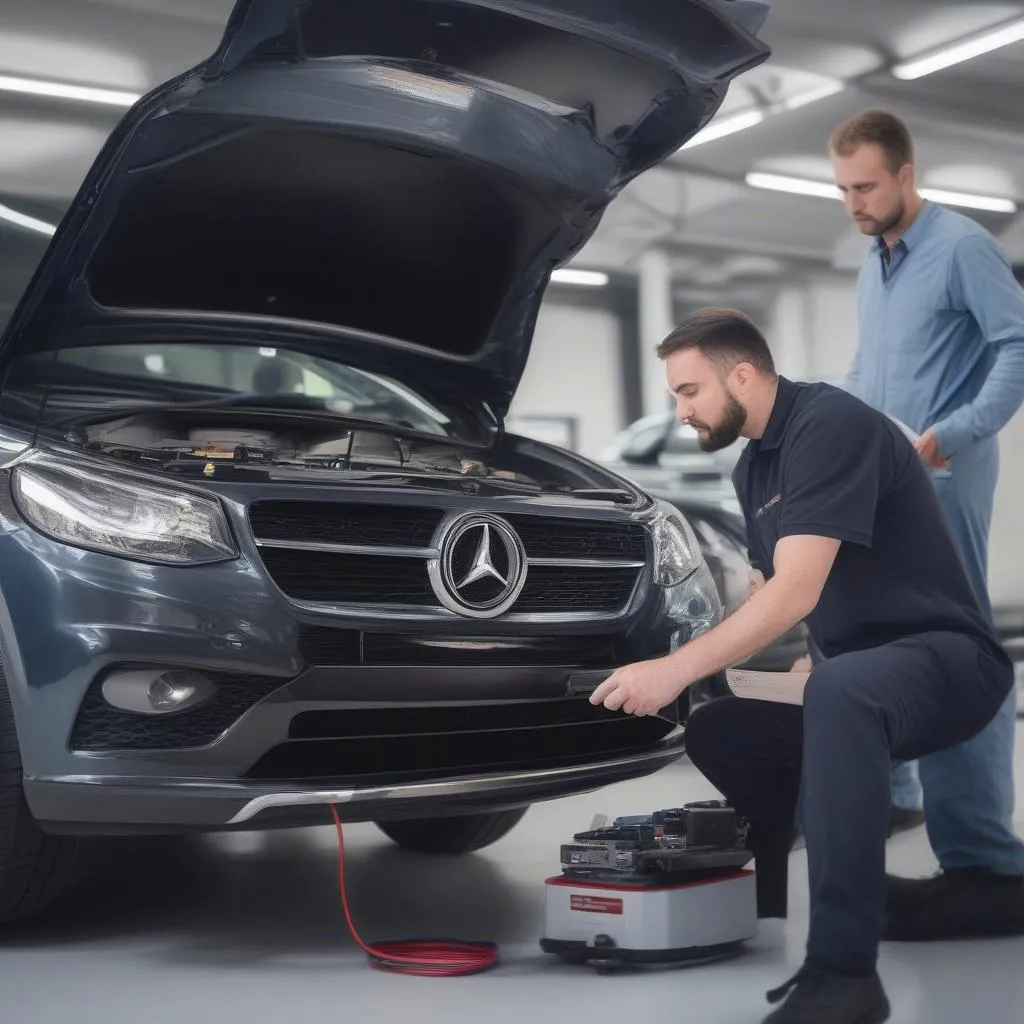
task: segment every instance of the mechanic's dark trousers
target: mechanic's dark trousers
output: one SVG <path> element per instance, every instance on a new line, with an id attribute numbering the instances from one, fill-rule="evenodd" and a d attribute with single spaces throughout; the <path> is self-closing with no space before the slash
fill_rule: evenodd
<path id="1" fill-rule="evenodd" d="M 885 854 L 891 799 L 891 758 L 911 760 L 968 740 L 988 724 L 1005 700 L 1013 684 L 1013 666 L 965 635 L 929 632 L 871 649 L 833 657 L 814 667 L 806 687 L 803 707 L 732 697 L 719 698 L 694 709 L 687 726 L 686 745 L 692 762 L 750 823 L 750 840 L 757 868 L 760 857 L 785 865 L 800 799 L 800 818 L 806 841 L 810 888 L 810 922 L 806 960 L 815 966 L 853 974 L 872 973 L 883 928 L 886 891 Z M 777 916 L 761 907 L 762 916 Z"/>

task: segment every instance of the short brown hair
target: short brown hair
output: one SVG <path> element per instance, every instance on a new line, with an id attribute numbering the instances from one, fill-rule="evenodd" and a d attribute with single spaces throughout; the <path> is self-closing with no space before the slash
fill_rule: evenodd
<path id="1" fill-rule="evenodd" d="M 737 310 L 721 308 L 706 308 L 697 311 L 682 321 L 657 347 L 657 355 L 663 360 L 679 350 L 697 348 L 704 355 L 730 370 L 740 362 L 748 362 L 764 373 L 775 376 L 774 362 L 766 339 L 750 317 Z"/>
<path id="2" fill-rule="evenodd" d="M 830 153 L 845 157 L 864 144 L 874 144 L 879 146 L 883 152 L 890 170 L 895 176 L 903 166 L 913 163 L 914 157 L 912 137 L 905 124 L 895 115 L 879 109 L 870 109 L 860 113 L 837 127 L 830 137 L 828 147 Z"/>

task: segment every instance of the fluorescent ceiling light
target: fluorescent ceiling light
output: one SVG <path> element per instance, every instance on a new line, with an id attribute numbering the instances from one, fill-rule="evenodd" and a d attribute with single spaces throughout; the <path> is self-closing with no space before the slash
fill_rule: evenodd
<path id="1" fill-rule="evenodd" d="M 761 110 L 753 109 L 718 119 L 714 119 L 680 148 L 680 152 L 700 145 L 758 125 L 764 120 L 765 115 Z"/>
<path id="2" fill-rule="evenodd" d="M 938 203 L 992 212 L 1012 214 L 1017 211 L 1017 203 L 1007 198 L 977 195 L 970 193 L 929 188 L 920 188 L 919 193 L 923 198 Z"/>
<path id="3" fill-rule="evenodd" d="M 905 80 L 916 79 L 1024 39 L 1024 18 L 987 32 L 940 49 L 920 57 L 897 64 L 892 69 L 892 74 L 896 77 Z"/>
<path id="4" fill-rule="evenodd" d="M 751 187 L 800 195 L 832 199 L 842 199 L 842 194 L 837 187 L 822 181 L 769 173 L 751 172 L 746 175 L 746 183 Z M 1014 214 L 1018 208 L 1016 202 L 1010 198 L 988 196 L 933 188 L 920 188 L 919 193 L 923 199 L 942 204 L 999 213 Z"/>
<path id="5" fill-rule="evenodd" d="M 56 226 L 30 216 L 26 215 L 0 204 L 0 220 L 4 220 L 27 229 L 51 236 L 55 233 Z"/>
<path id="6" fill-rule="evenodd" d="M 609 275 L 603 272 L 562 268 L 554 271 L 551 276 L 551 281 L 556 283 L 596 287 L 602 287 L 609 284 Z"/>
<path id="7" fill-rule="evenodd" d="M 751 187 L 800 195 L 832 199 L 841 199 L 841 194 L 838 188 L 825 182 L 770 173 L 756 172 L 751 172 L 746 175 L 745 182 Z"/>
<path id="8" fill-rule="evenodd" d="M 749 109 L 730 115 L 713 119 L 707 126 L 681 147 L 680 152 L 758 125 L 764 122 L 768 116 L 797 109 L 837 94 L 845 88 L 845 83 L 839 80 L 829 80 L 817 86 L 771 104 L 765 109 Z"/>
<path id="9" fill-rule="evenodd" d="M 0 91 L 4 91 L 48 97 L 74 100 L 123 107 L 131 107 L 139 98 L 139 94 L 94 87 L 87 87 L 52 81 L 47 81 L 0 75 Z"/>

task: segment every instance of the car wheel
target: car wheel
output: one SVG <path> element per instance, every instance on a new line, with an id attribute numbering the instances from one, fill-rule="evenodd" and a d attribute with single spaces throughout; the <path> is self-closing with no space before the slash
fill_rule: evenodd
<path id="1" fill-rule="evenodd" d="M 31 813 L 24 796 L 20 750 L 4 672 L 0 664 L 0 923 L 38 914 L 65 892 L 74 877 L 78 840 L 70 837 L 48 835 L 38 825 Z"/>
<path id="2" fill-rule="evenodd" d="M 529 808 L 523 807 L 510 810 L 454 817 L 378 822 L 378 828 L 402 848 L 419 852 L 454 854 L 464 854 L 479 850 L 503 838 L 522 818 Z"/>

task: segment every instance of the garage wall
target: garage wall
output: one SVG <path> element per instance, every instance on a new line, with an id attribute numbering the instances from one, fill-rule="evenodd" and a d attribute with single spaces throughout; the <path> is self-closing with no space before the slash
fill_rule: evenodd
<path id="1" fill-rule="evenodd" d="M 786 288 L 778 299 L 767 326 L 781 372 L 804 379 L 841 380 L 848 368 L 856 346 L 856 323 L 853 279 L 839 275 L 822 275 L 811 279 L 805 286 Z M 1020 510 L 1024 505 L 1024 414 L 1022 410 L 1000 434 L 1001 466 L 990 545 L 990 594 L 994 605 L 1024 605 L 1024 547 L 1020 543 Z"/>
<path id="2" fill-rule="evenodd" d="M 527 416 L 574 416 L 577 422 L 579 452 L 588 457 L 595 457 L 625 424 L 621 330 L 617 315 L 607 310 L 578 307 L 549 301 L 542 306 L 527 369 L 511 410 L 511 419 Z M 513 427 L 523 433 L 530 433 L 529 424 L 516 422 Z"/>

